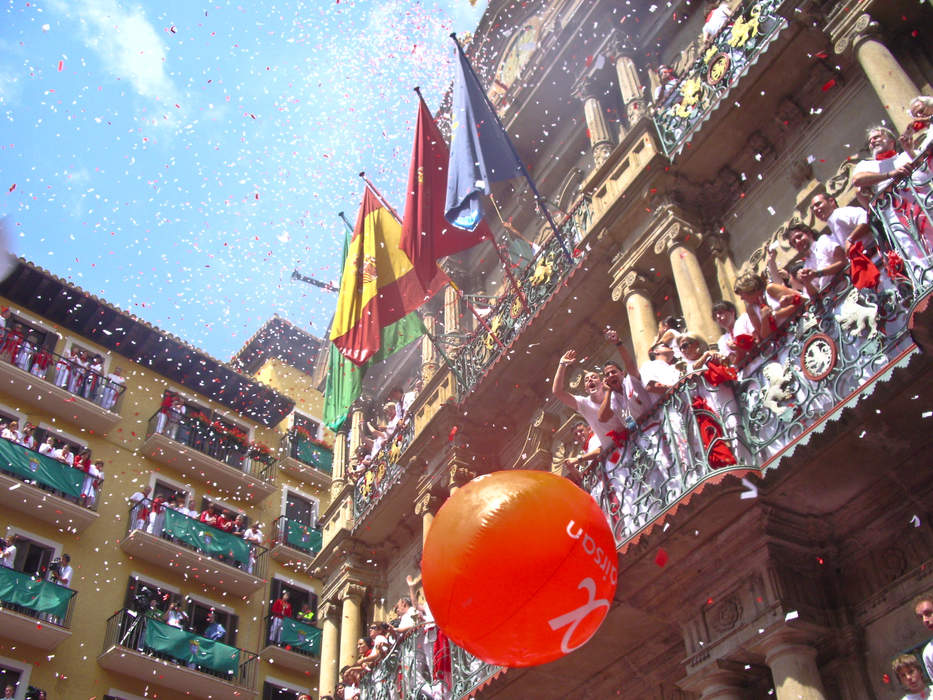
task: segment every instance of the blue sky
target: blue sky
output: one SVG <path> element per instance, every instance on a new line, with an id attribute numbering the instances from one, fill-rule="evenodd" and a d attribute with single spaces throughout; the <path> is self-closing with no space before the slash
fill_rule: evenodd
<path id="1" fill-rule="evenodd" d="M 274 312 L 319 336 L 326 332 L 336 295 L 288 280 L 294 268 L 328 282 L 337 279 L 342 229 L 336 213 L 342 210 L 353 223 L 363 190 L 357 174 L 362 169 L 400 210 L 407 176 L 417 103 L 412 88 L 419 84 L 430 107 L 435 110 L 453 75 L 450 33 L 473 31 L 487 2 L 463 0 L 336 0 L 217 2 L 98 0 L 9 0 L 0 16 L 0 214 L 8 214 L 14 252 L 226 361 Z"/>

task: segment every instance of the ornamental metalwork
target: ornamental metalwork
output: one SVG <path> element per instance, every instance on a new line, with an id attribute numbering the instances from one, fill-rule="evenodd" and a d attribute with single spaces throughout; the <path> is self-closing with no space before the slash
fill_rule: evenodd
<path id="1" fill-rule="evenodd" d="M 579 200 L 558 226 L 561 236 L 572 253 L 570 258 L 565 254 L 559 240 L 553 235 L 549 237 L 530 262 L 516 279 L 518 288 L 522 290 L 524 301 L 512 286 L 500 297 L 485 318 L 487 328 L 479 327 L 459 350 L 454 360 L 457 372 L 461 398 L 473 388 L 490 368 L 570 275 L 582 262 L 585 253 L 577 247 L 585 236 L 589 226 L 591 213 L 588 198 Z"/>
<path id="2" fill-rule="evenodd" d="M 818 298 L 806 304 L 773 335 L 758 345 L 738 370 L 735 380 L 723 380 L 721 373 L 696 372 L 683 378 L 651 413 L 618 440 L 619 444 L 584 474 L 584 485 L 606 512 L 620 547 L 663 519 L 671 509 L 725 471 L 773 469 L 826 422 L 839 419 L 843 408 L 853 405 L 919 352 L 907 328 L 912 312 L 933 290 L 933 150 L 914 161 L 912 174 L 886 187 L 872 202 L 871 224 L 879 251 L 872 258 L 880 269 L 876 279 L 854 285 L 848 269 L 827 284 Z"/>
<path id="3" fill-rule="evenodd" d="M 442 670 L 435 675 L 434 662 L 434 645 L 437 634 L 436 626 L 430 624 L 416 627 L 395 643 L 386 655 L 359 683 L 361 700 L 421 700 L 428 697 L 456 700 L 467 697 L 483 684 L 502 671 L 502 667 L 490 665 L 478 659 L 448 640 L 451 663 L 451 673 L 449 678 Z"/>
<path id="4" fill-rule="evenodd" d="M 677 155 L 739 81 L 759 59 L 788 23 L 777 11 L 783 0 L 758 0 L 745 3 L 733 22 L 724 27 L 705 51 L 698 57 L 654 111 L 654 121 L 665 154 L 671 158 Z"/>
<path id="5" fill-rule="evenodd" d="M 405 471 L 402 465 L 401 456 L 410 444 L 414 436 L 414 421 L 412 416 L 406 416 L 399 424 L 371 460 L 370 464 L 364 467 L 356 474 L 353 493 L 354 517 L 359 523 L 372 509 L 401 479 Z"/>

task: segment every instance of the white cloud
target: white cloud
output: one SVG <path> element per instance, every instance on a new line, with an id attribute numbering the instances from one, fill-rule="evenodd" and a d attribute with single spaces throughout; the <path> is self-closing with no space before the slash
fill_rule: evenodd
<path id="1" fill-rule="evenodd" d="M 10 69 L 4 66 L 0 65 L 0 106 L 5 106 L 9 107 L 18 102 L 21 91 L 21 84 L 17 75 Z"/>
<path id="2" fill-rule="evenodd" d="M 174 100 L 175 88 L 165 69 L 167 49 L 156 30 L 146 17 L 141 6 L 126 6 L 115 0 L 51 0 L 52 7 L 71 18 L 76 18 L 82 27 L 78 32 L 87 46 L 97 53 L 106 69 L 115 76 L 129 81 L 136 92 L 143 97 L 164 102 Z"/>

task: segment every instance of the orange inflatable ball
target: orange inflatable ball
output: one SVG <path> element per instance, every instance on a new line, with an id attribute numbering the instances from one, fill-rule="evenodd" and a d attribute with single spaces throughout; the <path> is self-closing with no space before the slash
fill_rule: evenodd
<path id="1" fill-rule="evenodd" d="M 438 625 L 452 641 L 487 663 L 512 667 L 532 666 L 552 661 L 584 645 L 593 636 L 607 614 L 617 586 L 617 558 L 614 540 L 605 516 L 592 497 L 567 480 L 546 471 L 503 471 L 478 477 L 460 489 L 441 507 L 431 526 L 423 551 L 422 570 L 425 596 Z"/>

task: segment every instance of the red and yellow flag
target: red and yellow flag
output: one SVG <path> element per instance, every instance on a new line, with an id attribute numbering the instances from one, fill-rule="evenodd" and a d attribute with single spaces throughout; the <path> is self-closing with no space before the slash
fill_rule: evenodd
<path id="1" fill-rule="evenodd" d="M 350 244 L 342 275 L 338 300 L 330 337 L 342 354 L 357 365 L 363 365 L 382 348 L 382 332 L 419 307 L 439 290 L 447 279 L 438 268 L 436 276 L 425 283 L 419 279 L 410 260 L 400 247 L 402 225 L 367 185 Z"/>

